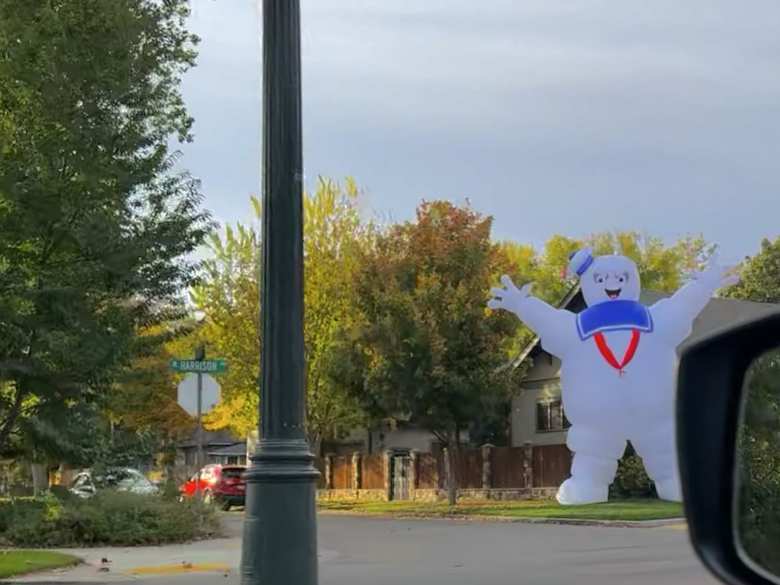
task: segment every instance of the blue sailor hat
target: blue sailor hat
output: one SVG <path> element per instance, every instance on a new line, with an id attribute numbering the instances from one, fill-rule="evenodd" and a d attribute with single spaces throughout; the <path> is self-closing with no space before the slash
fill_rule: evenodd
<path id="1" fill-rule="evenodd" d="M 584 248 L 572 253 L 569 257 L 569 263 L 567 269 L 567 275 L 570 279 L 575 276 L 581 278 L 594 262 L 594 257 L 590 248 Z"/>

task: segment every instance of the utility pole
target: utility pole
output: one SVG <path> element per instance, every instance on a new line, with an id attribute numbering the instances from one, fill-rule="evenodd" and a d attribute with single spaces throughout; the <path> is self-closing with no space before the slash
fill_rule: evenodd
<path id="1" fill-rule="evenodd" d="M 262 0 L 263 35 L 263 242 L 262 326 L 263 331 L 260 440 L 250 468 L 246 473 L 247 489 L 241 579 L 242 585 L 317 585 L 317 555 L 315 498 L 318 473 L 314 466 L 304 427 L 305 405 L 303 319 L 303 183 L 301 117 L 300 22 L 300 0 Z"/>

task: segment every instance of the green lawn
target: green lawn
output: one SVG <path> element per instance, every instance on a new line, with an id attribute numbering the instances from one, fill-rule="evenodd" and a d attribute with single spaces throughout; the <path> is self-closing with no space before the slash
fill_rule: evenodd
<path id="1" fill-rule="evenodd" d="M 565 507 L 551 500 L 497 501 L 461 501 L 454 508 L 450 508 L 446 502 L 431 503 L 402 501 L 390 502 L 319 502 L 320 510 L 372 515 L 388 515 L 402 517 L 483 517 L 530 518 L 632 521 L 664 519 L 682 517 L 683 513 L 681 504 L 651 499 L 645 500 L 633 500 L 611 501 L 607 503 Z"/>
<path id="2" fill-rule="evenodd" d="M 75 565 L 79 563 L 79 559 L 73 556 L 60 553 L 44 551 L 6 550 L 0 550 L 0 578 L 4 578 L 37 571 L 57 568 Z"/>

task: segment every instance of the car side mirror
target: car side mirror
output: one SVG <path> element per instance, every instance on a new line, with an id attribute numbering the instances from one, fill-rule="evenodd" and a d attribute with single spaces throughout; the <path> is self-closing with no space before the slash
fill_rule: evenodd
<path id="1" fill-rule="evenodd" d="M 678 375 L 677 432 L 685 511 L 694 548 L 705 565 L 725 582 L 732 584 L 780 585 L 780 311 L 761 319 L 714 333 L 682 352 Z"/>

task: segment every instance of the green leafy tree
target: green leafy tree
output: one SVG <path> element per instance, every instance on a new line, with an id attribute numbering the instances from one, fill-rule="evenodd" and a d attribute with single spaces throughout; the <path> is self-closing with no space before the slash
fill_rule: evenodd
<path id="1" fill-rule="evenodd" d="M 239 436 L 244 436 L 257 427 L 259 397 L 258 386 L 261 347 L 260 300 L 261 249 L 259 231 L 253 226 L 238 224 L 226 227 L 222 235 L 214 234 L 207 240 L 212 255 L 204 262 L 203 277 L 192 293 L 192 302 L 204 315 L 203 323 L 194 336 L 179 345 L 180 355 L 191 355 L 197 345 L 204 344 L 209 356 L 227 359 L 228 370 L 218 377 L 222 392 L 222 401 L 205 419 L 206 427 L 214 429 L 227 428 Z M 252 204 L 258 219 L 261 208 L 259 201 L 253 197 Z"/>
<path id="2" fill-rule="evenodd" d="M 177 403 L 177 385 L 181 377 L 170 369 L 170 361 L 179 355 L 177 351 L 179 345 L 197 330 L 197 324 L 194 319 L 188 318 L 154 325 L 138 332 L 134 359 L 124 368 L 101 401 L 100 412 L 113 431 L 112 438 L 142 436 L 146 445 L 152 436 L 157 442 L 156 448 L 167 453 L 179 438 L 192 432 L 194 421 Z"/>
<path id="3" fill-rule="evenodd" d="M 755 256 L 745 260 L 740 273 L 740 282 L 732 287 L 727 291 L 726 296 L 758 302 L 775 303 L 780 303 L 780 236 L 773 241 L 766 239 L 762 240 L 760 252 Z"/>
<path id="4" fill-rule="evenodd" d="M 549 302 L 558 302 L 569 290 L 573 284 L 563 278 L 563 272 L 569 261 L 569 255 L 584 246 L 591 246 L 596 254 L 620 253 L 635 261 L 642 279 L 642 289 L 670 293 L 678 289 L 691 274 L 701 269 L 714 248 L 699 237 L 684 237 L 668 247 L 660 238 L 629 232 L 607 232 L 593 235 L 583 240 L 578 240 L 559 235 L 552 236 L 539 253 L 529 246 L 509 241 L 501 242 L 500 246 L 509 259 L 512 269 L 511 275 L 516 282 L 535 282 L 534 293 Z"/>
<path id="5" fill-rule="evenodd" d="M 438 201 L 423 204 L 418 208 L 416 221 L 394 226 L 378 237 L 376 244 L 363 251 L 356 283 L 357 291 L 355 310 L 360 319 L 340 341 L 340 358 L 332 361 L 331 375 L 348 389 L 372 418 L 409 419 L 435 434 L 448 450 L 450 466 L 449 489 L 450 504 L 456 500 L 456 460 L 462 434 L 476 420 L 485 420 L 498 415 L 508 400 L 512 386 L 512 370 L 502 367 L 506 362 L 506 343 L 517 327 L 516 321 L 504 313 L 487 311 L 486 304 L 493 276 L 507 268 L 506 257 L 490 239 L 491 221 L 468 208 L 459 208 L 448 202 Z"/>
<path id="6" fill-rule="evenodd" d="M 651 236 L 644 236 L 637 232 L 631 231 L 599 234 L 587 238 L 585 242 L 593 248 L 596 254 L 620 253 L 634 260 L 641 276 L 643 289 L 673 294 L 685 282 L 687 278 L 704 267 L 707 260 L 714 250 L 714 246 L 710 245 L 700 236 L 682 238 L 670 246 L 665 245 L 662 239 Z"/>
<path id="7" fill-rule="evenodd" d="M 39 412 L 37 416 L 24 419 L 22 425 L 27 438 L 28 452 L 24 454 L 32 461 L 48 464 L 64 463 L 74 467 L 139 466 L 152 461 L 162 442 L 161 430 L 153 428 L 131 428 L 115 422 L 95 402 L 81 402 L 67 405 L 51 412 Z"/>
<path id="8" fill-rule="evenodd" d="M 186 0 L 113 0 L 109 2 L 32 1 L 0 3 L 0 450 L 7 450 L 14 439 L 20 438 L 21 421 L 31 417 L 38 419 L 65 406 L 95 400 L 134 355 L 136 331 L 172 316 L 158 307 L 175 307 L 178 293 L 193 282 L 197 266 L 188 259 L 213 225 L 202 209 L 198 183 L 185 173 L 174 173 L 175 158 L 168 151 L 170 138 L 189 139 L 190 122 L 179 91 L 180 75 L 195 62 L 195 39 L 184 27 L 188 11 Z"/>
<path id="9" fill-rule="evenodd" d="M 306 422 L 309 439 L 317 453 L 323 440 L 340 437 L 352 430 L 363 420 L 363 414 L 344 386 L 335 382 L 328 374 L 337 355 L 334 349 L 338 338 L 354 321 L 356 296 L 355 281 L 360 251 L 371 246 L 374 235 L 373 225 L 362 223 L 358 207 L 360 193 L 354 181 L 348 179 L 343 187 L 329 180 L 320 179 L 315 195 L 304 199 L 304 230 L 305 282 L 304 286 L 307 405 Z"/>

